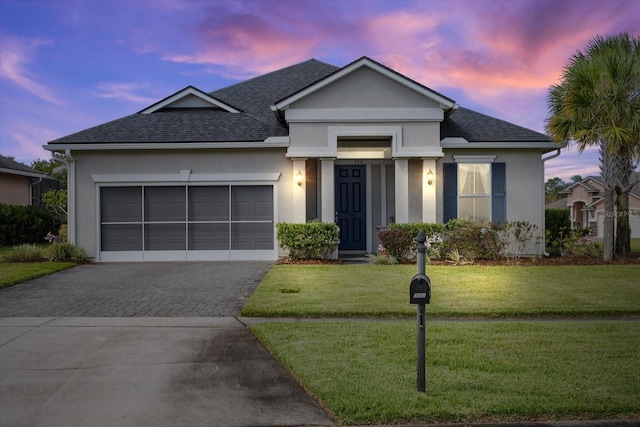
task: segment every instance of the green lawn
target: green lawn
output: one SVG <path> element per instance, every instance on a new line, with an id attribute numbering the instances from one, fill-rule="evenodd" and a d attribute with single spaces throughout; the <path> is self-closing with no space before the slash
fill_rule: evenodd
<path id="1" fill-rule="evenodd" d="M 636 253 L 640 253 L 640 239 L 631 239 L 631 251 Z"/>
<path id="2" fill-rule="evenodd" d="M 340 424 L 495 421 L 519 420 L 640 418 L 640 327 L 628 321 L 528 321 L 520 322 L 498 321 L 465 322 L 427 321 L 427 393 L 416 392 L 416 323 L 406 321 L 394 321 L 325 323 L 306 321 L 291 323 L 264 323 L 253 326 L 252 330 L 281 362 L 316 396 L 321 399 Z"/>
<path id="3" fill-rule="evenodd" d="M 426 271 L 432 282 L 432 299 L 426 314 L 431 317 L 556 317 L 560 316 L 613 317 L 640 315 L 640 265 L 610 265 L 606 266 L 462 266 L 429 266 Z M 409 283 L 416 271 L 414 266 L 338 265 L 276 265 L 266 276 L 243 309 L 243 316 L 289 317 L 414 317 L 416 308 L 409 304 Z"/>
<path id="4" fill-rule="evenodd" d="M 340 424 L 408 423 L 580 419 L 640 418 L 640 329 L 637 319 L 605 320 L 601 317 L 640 317 L 640 265 L 494 267 L 472 266 L 429 266 L 427 271 L 432 283 L 432 302 L 427 307 L 427 394 L 416 392 L 416 336 L 415 307 L 409 304 L 408 288 L 416 266 L 330 265 L 277 265 L 269 272 L 243 309 L 243 315 L 306 317 L 372 317 L 380 319 L 363 319 L 261 323 L 250 328 L 282 364 L 293 373 L 310 392 L 320 399 Z M 464 320 L 477 316 L 485 320 Z"/>
<path id="5" fill-rule="evenodd" d="M 42 276 L 66 269 L 75 266 L 75 263 L 62 262 L 39 262 L 35 263 L 0 263 L 0 289 Z"/>

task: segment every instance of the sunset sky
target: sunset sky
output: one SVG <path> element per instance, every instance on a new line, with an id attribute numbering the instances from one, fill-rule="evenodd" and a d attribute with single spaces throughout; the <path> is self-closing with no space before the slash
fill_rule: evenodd
<path id="1" fill-rule="evenodd" d="M 567 59 L 597 34 L 640 33 L 640 0 L 623 0 L 239 0 L 0 0 L 0 152 L 28 165 L 34 159 L 51 157 L 41 146 L 52 140 L 138 111 L 189 85 L 208 91 L 312 58 L 341 67 L 365 55 L 443 94 L 465 107 L 542 132 L 547 114 L 546 98 L 549 86 L 558 82 Z M 588 150 L 579 156 L 572 148 L 547 164 L 546 178 L 557 176 L 567 180 L 573 175 L 598 174 L 597 150 Z"/>

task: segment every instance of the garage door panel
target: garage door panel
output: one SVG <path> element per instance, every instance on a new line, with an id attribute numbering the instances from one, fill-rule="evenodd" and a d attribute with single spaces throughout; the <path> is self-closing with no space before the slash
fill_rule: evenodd
<path id="1" fill-rule="evenodd" d="M 274 185 L 193 185 L 172 185 L 166 186 L 142 185 L 125 187 L 101 187 L 100 208 L 101 213 L 100 236 L 102 260 L 112 259 L 111 254 L 140 252 L 142 259 L 171 259 L 176 254 L 182 253 L 176 259 L 190 259 L 190 254 L 205 259 L 224 259 L 223 253 L 227 253 L 227 259 L 233 258 L 232 253 L 237 250 L 251 258 L 276 256 L 274 217 Z"/>
<path id="2" fill-rule="evenodd" d="M 273 227 L 272 223 L 234 223 L 231 228 L 232 237 L 231 242 L 231 250 L 272 250 L 274 245 L 273 238 Z"/>
<path id="3" fill-rule="evenodd" d="M 101 226 L 101 246 L 103 251 L 140 251 L 143 249 L 142 240 L 142 224 L 106 224 Z"/>
<path id="4" fill-rule="evenodd" d="M 189 250 L 229 250 L 229 224 L 225 223 L 223 224 L 189 224 Z"/>
<path id="5" fill-rule="evenodd" d="M 186 250 L 186 243 L 185 224 L 145 224 L 144 250 Z"/>

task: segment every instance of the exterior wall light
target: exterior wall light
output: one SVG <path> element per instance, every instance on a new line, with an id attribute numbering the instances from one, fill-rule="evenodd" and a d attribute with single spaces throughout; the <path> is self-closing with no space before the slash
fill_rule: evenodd
<path id="1" fill-rule="evenodd" d="M 296 175 L 296 182 L 299 187 L 302 187 L 303 183 L 303 176 L 300 170 L 299 170 Z"/>
<path id="2" fill-rule="evenodd" d="M 427 183 L 430 187 L 433 183 L 433 179 L 434 175 L 432 170 L 430 168 L 429 171 L 427 173 Z"/>

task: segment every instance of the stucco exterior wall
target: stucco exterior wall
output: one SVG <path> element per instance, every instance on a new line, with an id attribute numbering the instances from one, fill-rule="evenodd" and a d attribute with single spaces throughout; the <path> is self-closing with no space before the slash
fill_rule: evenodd
<path id="1" fill-rule="evenodd" d="M 437 162 L 436 182 L 438 194 L 438 202 L 436 214 L 439 222 L 443 220 L 443 188 L 442 163 L 454 162 L 453 155 L 496 155 L 494 162 L 506 162 L 506 215 L 507 221 L 526 221 L 543 229 L 544 225 L 544 197 L 543 193 L 544 167 L 539 150 L 513 150 L 444 150 L 445 156 Z"/>
<path id="2" fill-rule="evenodd" d="M 191 174 L 248 174 L 277 173 L 281 174 L 273 189 L 276 200 L 276 213 L 275 222 L 292 221 L 293 203 L 292 193 L 293 183 L 292 162 L 285 157 L 284 149 L 240 150 L 138 151 L 130 152 L 73 152 L 76 168 L 76 244 L 84 249 L 90 257 L 95 257 L 97 248 L 98 204 L 97 185 L 91 175 L 132 176 L 167 174 L 180 174 L 180 170 L 191 170 Z M 187 183 L 178 180 L 170 183 L 183 185 Z M 131 184 L 139 183 L 132 178 Z"/>
<path id="3" fill-rule="evenodd" d="M 0 203 L 11 205 L 17 205 L 26 206 L 30 205 L 30 179 L 29 177 L 3 173 L 0 173 Z"/>
<path id="4" fill-rule="evenodd" d="M 317 108 L 321 105 L 325 108 L 361 108 L 365 106 L 369 108 L 420 108 L 431 107 L 438 108 L 437 104 L 414 91 L 370 69 L 364 67 L 327 86 L 320 91 L 311 94 L 295 103 L 293 108 Z"/>

